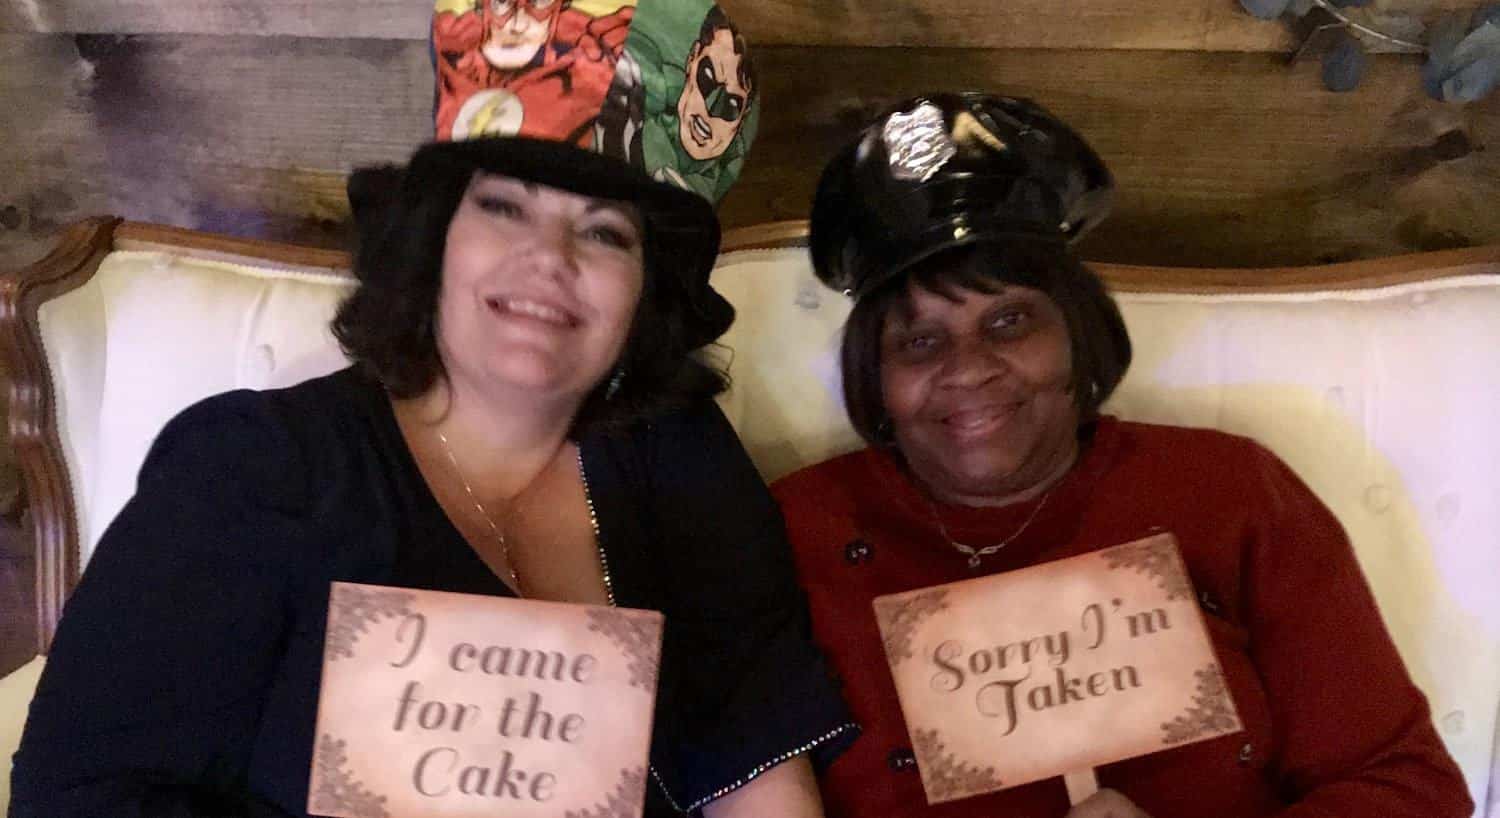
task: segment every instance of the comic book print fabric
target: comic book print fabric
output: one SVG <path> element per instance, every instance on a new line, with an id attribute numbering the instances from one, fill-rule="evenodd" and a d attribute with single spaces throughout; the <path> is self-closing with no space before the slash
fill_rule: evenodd
<path id="1" fill-rule="evenodd" d="M 442 140 L 514 135 L 563 141 L 630 162 L 656 177 L 718 202 L 737 178 L 756 130 L 759 110 L 758 84 L 744 37 L 718 6 L 705 0 L 436 0 L 431 38 L 437 75 L 436 138 Z"/>

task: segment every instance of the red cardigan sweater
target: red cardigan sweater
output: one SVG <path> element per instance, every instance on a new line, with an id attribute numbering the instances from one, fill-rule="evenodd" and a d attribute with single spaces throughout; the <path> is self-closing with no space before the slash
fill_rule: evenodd
<path id="1" fill-rule="evenodd" d="M 1087 430 L 1083 453 L 1020 538 L 984 562 L 978 572 L 1002 572 L 1130 541 L 1162 528 L 1177 535 L 1214 645 L 1246 729 L 1240 733 L 1101 767 L 1100 784 L 1121 791 L 1154 818 L 1468 818 L 1474 809 L 1460 774 L 1434 731 L 1425 698 L 1410 681 L 1339 522 L 1278 458 L 1248 439 L 1213 431 L 1126 423 L 1106 417 Z M 966 579 L 977 575 L 937 531 L 931 510 L 901 466 L 882 453 L 865 449 L 786 476 L 773 487 L 785 513 L 818 639 L 830 657 L 864 735 L 821 776 L 829 816 L 1061 818 L 1069 808 L 1061 778 L 934 806 L 927 806 L 870 604 L 875 596 Z M 975 544 L 1003 541 L 1035 510 L 1035 502 L 997 509 L 936 506 L 954 539 Z"/>

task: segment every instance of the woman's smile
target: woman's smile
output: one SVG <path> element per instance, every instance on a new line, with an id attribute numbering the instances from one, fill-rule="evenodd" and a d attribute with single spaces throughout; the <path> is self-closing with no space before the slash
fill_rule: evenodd
<path id="1" fill-rule="evenodd" d="M 982 440 L 1001 431 L 1013 419 L 1024 403 L 1020 401 L 1002 401 L 963 407 L 941 417 L 939 421 L 947 430 L 949 435 L 960 440 Z"/>
<path id="2" fill-rule="evenodd" d="M 576 329 L 582 322 L 577 314 L 553 301 L 521 296 L 492 296 L 485 299 L 486 306 L 500 318 L 536 323 L 561 329 Z"/>

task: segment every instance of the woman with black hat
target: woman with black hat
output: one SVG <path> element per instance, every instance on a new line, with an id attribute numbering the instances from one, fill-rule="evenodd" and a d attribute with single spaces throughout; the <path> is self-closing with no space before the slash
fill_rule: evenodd
<path id="1" fill-rule="evenodd" d="M 969 94 L 931 96 L 906 102 L 862 133 L 824 171 L 812 213 L 811 248 L 818 277 L 855 300 L 842 343 L 843 388 L 849 417 L 870 447 L 803 470 L 776 483 L 815 625 L 863 734 L 820 778 L 829 815 L 1217 818 L 1345 816 L 1467 817 L 1473 810 L 1463 780 L 1432 727 L 1426 701 L 1406 674 L 1338 521 L 1285 465 L 1251 440 L 1217 432 L 1122 422 L 1099 411 L 1131 363 L 1131 344 L 1117 305 L 1069 245 L 1105 216 L 1113 180 L 1098 157 L 1075 131 L 1028 101 Z M 1245 731 L 1101 767 L 1097 774 L 1105 789 L 1072 809 L 1061 778 L 928 807 L 870 602 L 876 597 L 1039 564 L 1139 539 L 1163 527 L 1176 535 Z"/>
<path id="2" fill-rule="evenodd" d="M 712 397 L 724 380 L 694 353 L 729 327 L 733 311 L 707 284 L 720 237 L 712 202 L 655 178 L 671 175 L 594 146 L 630 140 L 590 140 L 582 108 L 633 96 L 630 78 L 665 69 L 631 57 L 636 30 L 684 32 L 682 43 L 642 42 L 639 54 L 690 54 L 710 3 L 660 3 L 617 11 L 596 27 L 571 8 L 550 15 L 564 41 L 538 46 L 534 78 L 521 69 L 487 72 L 500 84 L 443 104 L 476 139 L 426 145 L 403 171 L 355 180 L 399 180 L 383 205 L 362 211 L 356 287 L 332 325 L 354 366 L 281 391 L 228 393 L 188 408 L 163 430 L 142 468 L 138 492 L 108 529 L 66 610 L 15 761 L 12 818 L 305 815 L 330 581 L 340 581 L 655 609 L 666 618 L 645 814 L 820 816 L 809 754 L 835 754 L 856 732 L 812 644 L 776 507 Z M 606 99 L 601 73 L 629 60 L 635 68 Z M 470 60 L 488 59 L 483 34 L 475 33 Z M 464 25 L 439 8 L 444 31 Z M 537 95 L 543 80 L 564 91 Z M 508 121 L 510 137 L 487 135 Z"/>

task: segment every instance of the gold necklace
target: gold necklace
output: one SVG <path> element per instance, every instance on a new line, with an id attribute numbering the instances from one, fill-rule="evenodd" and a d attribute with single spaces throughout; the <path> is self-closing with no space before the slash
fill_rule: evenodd
<path id="1" fill-rule="evenodd" d="M 455 474 L 459 479 L 469 498 L 489 527 L 499 545 L 509 573 L 513 589 L 519 595 L 521 590 L 519 576 L 513 561 L 507 540 L 502 531 L 477 497 L 466 478 L 445 436 L 440 430 L 436 434 L 442 445 Z"/>
<path id="2" fill-rule="evenodd" d="M 999 543 L 981 547 L 977 547 L 958 541 L 951 536 L 938 513 L 935 505 L 925 492 L 922 495 L 927 504 L 930 513 L 943 537 L 955 549 L 968 557 L 967 563 L 970 570 L 978 570 L 984 557 L 995 554 L 1010 544 L 1022 534 L 1037 517 L 1040 511 L 1050 497 L 1050 488 L 1042 497 L 1040 501 L 1017 530 Z"/>

